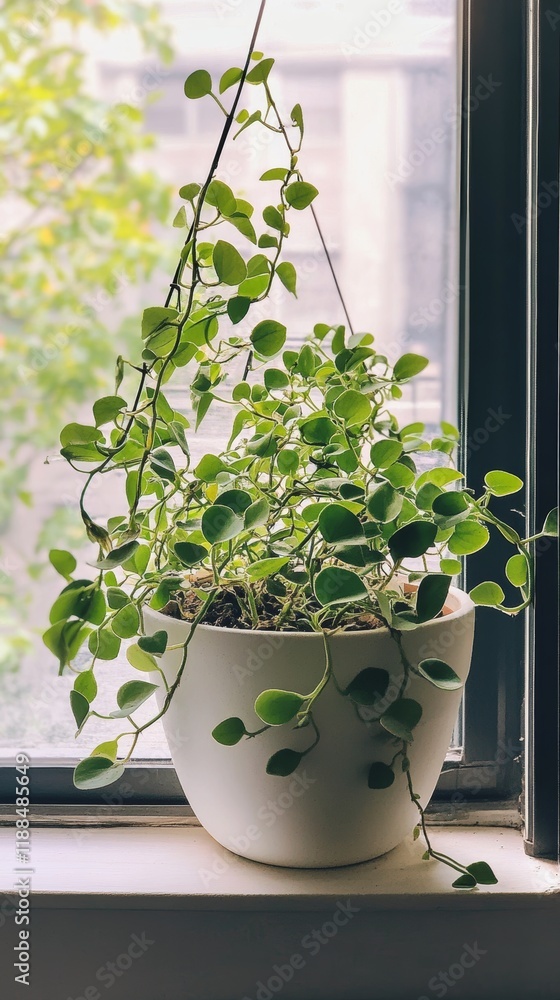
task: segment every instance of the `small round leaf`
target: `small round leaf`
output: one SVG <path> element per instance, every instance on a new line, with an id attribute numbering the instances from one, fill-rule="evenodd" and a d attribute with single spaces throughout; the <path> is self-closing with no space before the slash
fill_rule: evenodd
<path id="1" fill-rule="evenodd" d="M 523 487 L 523 482 L 518 476 L 502 471 L 492 471 L 486 475 L 484 481 L 490 492 L 497 496 L 503 496 L 512 494 L 520 491 Z"/>
<path id="2" fill-rule="evenodd" d="M 212 737 L 219 743 L 225 746 L 232 746 L 237 744 L 246 734 L 246 729 L 242 720 L 237 717 L 230 717 L 216 726 L 212 732 Z"/>
<path id="3" fill-rule="evenodd" d="M 382 762 L 375 762 L 370 767 L 368 775 L 368 787 L 371 789 L 385 789 L 391 786 L 395 780 L 394 772 L 390 766 Z"/>
<path id="4" fill-rule="evenodd" d="M 190 74 L 186 80 L 184 86 L 185 95 L 190 99 L 199 99 L 211 93 L 212 89 L 212 79 L 209 73 L 205 70 L 201 69 Z"/>
<path id="5" fill-rule="evenodd" d="M 469 595 L 471 599 L 475 604 L 485 606 L 497 606 L 501 605 L 505 598 L 504 592 L 498 584 L 488 581 L 480 584 L 470 591 Z"/>
<path id="6" fill-rule="evenodd" d="M 306 697 L 295 692 L 286 691 L 275 689 L 271 689 L 263 692 L 258 696 L 255 702 L 255 712 L 266 724 L 275 726 L 284 724 L 293 719 L 304 703 Z"/>
<path id="7" fill-rule="evenodd" d="M 278 751 L 270 757 L 266 767 L 266 772 L 271 775 L 286 777 L 293 773 L 299 765 L 304 755 L 291 749 L 283 749 Z"/>

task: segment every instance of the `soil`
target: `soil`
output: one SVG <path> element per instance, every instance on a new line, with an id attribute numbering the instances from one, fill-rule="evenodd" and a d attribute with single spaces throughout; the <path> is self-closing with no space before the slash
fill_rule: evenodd
<path id="1" fill-rule="evenodd" d="M 288 620 L 283 621 L 278 627 L 278 619 L 286 605 L 275 597 L 266 593 L 261 596 L 259 603 L 259 620 L 256 628 L 249 623 L 236 596 L 238 595 L 243 602 L 245 595 L 242 588 L 232 587 L 231 590 L 223 590 L 213 603 L 204 617 L 201 623 L 220 627 L 244 630 L 254 630 L 304 632 L 311 631 L 308 621 L 303 614 L 295 609 Z M 178 591 L 160 613 L 179 620 L 192 621 L 200 610 L 201 601 L 194 591 Z M 384 623 L 372 614 L 362 613 L 347 621 L 339 624 L 342 629 L 349 632 L 369 631 L 384 627 Z M 320 610 L 318 605 L 308 610 Z M 325 621 L 325 627 L 330 628 L 329 622 Z"/>

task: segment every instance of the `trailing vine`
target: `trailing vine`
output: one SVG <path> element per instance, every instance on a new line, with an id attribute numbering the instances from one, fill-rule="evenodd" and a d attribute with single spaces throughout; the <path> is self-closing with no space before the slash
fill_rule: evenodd
<path id="1" fill-rule="evenodd" d="M 504 570 L 508 582 L 520 595 L 510 607 L 500 584 L 486 581 L 471 592 L 472 601 L 515 615 L 531 601 L 533 572 L 531 550 L 534 542 L 494 513 L 495 499 L 521 491 L 522 481 L 506 471 L 489 472 L 479 495 L 467 487 L 452 460 L 460 434 L 446 421 L 434 438 L 420 422 L 401 427 L 389 407 L 429 361 L 407 352 L 392 365 L 369 334 L 319 322 L 299 350 L 285 349 L 287 327 L 272 317 L 251 326 L 251 309 L 266 301 L 275 281 L 297 296 L 297 270 L 283 255 L 293 215 L 312 207 L 319 191 L 303 177 L 298 160 L 305 132 L 301 105 L 292 107 L 287 125 L 269 85 L 274 60 L 254 50 L 263 4 L 244 66 L 227 69 L 216 86 L 207 70 L 191 72 L 184 86 L 188 100 L 213 99 L 224 112 L 225 124 L 206 181 L 184 184 L 174 225 L 187 233 L 165 304 L 143 311 L 141 359 L 117 361 L 114 393 L 93 404 L 93 425 L 70 424 L 61 431 L 62 455 L 86 477 L 79 505 L 88 538 L 100 547 L 91 579 L 75 579 L 76 560 L 70 552 L 53 550 L 50 560 L 67 582 L 53 606 L 45 643 L 75 679 L 70 701 L 79 733 L 90 718 L 123 719 L 122 731 L 93 750 L 75 769 L 75 782 L 80 788 L 99 787 L 120 778 L 144 731 L 164 716 L 182 679 L 196 626 L 227 612 L 236 628 L 316 632 L 324 637 L 325 673 L 312 691 L 265 690 L 253 705 L 262 725 L 255 731 L 235 716 L 218 722 L 212 735 L 228 747 L 278 726 L 309 730 L 309 744 L 303 752 L 287 746 L 270 757 L 266 772 L 279 778 L 291 774 L 322 739 L 313 710 L 328 684 L 354 705 L 360 724 L 381 727 L 394 743 L 391 761 L 371 761 L 363 785 L 379 791 L 404 775 L 426 844 L 426 854 L 459 872 L 458 888 L 497 881 L 483 861 L 466 867 L 433 849 L 410 771 L 409 752 L 423 707 L 406 692 L 412 674 L 442 690 L 457 690 L 462 683 L 450 665 L 437 657 L 411 663 L 404 652 L 402 634 L 441 615 L 452 578 L 461 571 L 461 558 L 484 547 L 493 528 L 509 541 L 514 551 Z M 260 181 L 276 193 L 261 215 L 266 228 L 259 234 L 253 206 L 216 177 L 220 156 L 235 123 L 238 135 L 248 128 L 270 129 L 284 140 L 287 162 L 264 172 Z M 389 672 L 369 666 L 342 689 L 334 672 L 329 637 L 348 628 L 386 626 L 399 649 L 404 673 L 395 697 L 389 697 Z M 188 367 L 197 431 L 212 405 L 231 406 L 231 440 L 218 454 L 207 453 L 192 469 L 186 416 L 171 406 L 164 389 L 177 372 Z M 170 647 L 165 629 L 146 636 L 142 623 L 145 605 L 191 622 L 176 678 L 169 685 L 158 660 Z M 97 712 L 97 664 L 118 657 L 123 639 L 130 641 L 125 654 L 133 670 L 160 675 L 156 682 L 132 678 L 119 688 L 113 713 Z M 100 525 L 88 514 L 88 491 L 97 476 L 113 474 L 124 487 L 127 509 Z M 134 715 L 162 684 L 165 691 L 162 707 L 141 724 Z M 260 108 L 238 110 L 243 91 L 250 86 L 260 97 Z M 247 241 L 249 254 L 215 233 L 217 226 Z M 234 361 L 243 362 L 243 377 L 231 387 L 228 373 Z M 557 535 L 557 512 L 550 512 L 541 534 Z M 85 670 L 76 666 L 76 656 L 86 646 L 91 658 Z M 127 399 L 119 393 L 134 375 L 138 379 Z M 222 103 L 231 87 L 236 91 L 229 111 Z"/>

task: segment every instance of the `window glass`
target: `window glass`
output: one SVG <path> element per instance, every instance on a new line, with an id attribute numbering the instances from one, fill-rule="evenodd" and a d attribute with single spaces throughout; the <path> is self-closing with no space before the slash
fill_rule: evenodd
<path id="1" fill-rule="evenodd" d="M 337 0 L 286 0 L 268 5 L 258 45 L 277 58 L 273 83 L 285 115 L 297 100 L 304 108 L 306 131 L 302 171 L 321 190 L 316 209 L 355 331 L 370 331 L 392 361 L 407 350 L 426 354 L 432 363 L 396 408 L 402 424 L 421 419 L 434 431 L 440 418 L 456 418 L 457 258 L 458 198 L 456 156 L 459 134 L 456 0 L 376 0 L 348 3 Z M 173 186 L 167 229 L 154 229 L 154 240 L 163 239 L 162 263 L 148 282 L 127 282 L 103 322 L 130 315 L 128 339 L 136 336 L 142 308 L 162 302 L 170 269 L 181 244 L 181 233 L 170 225 L 179 205 L 178 186 L 204 177 L 224 118 L 211 99 L 190 103 L 183 97 L 183 80 L 193 69 L 205 66 L 215 75 L 241 62 L 259 4 L 247 0 L 184 1 L 165 5 L 161 15 L 172 26 L 173 64 L 166 67 L 128 43 L 126 32 L 102 40 L 92 32 L 84 35 L 91 86 L 110 108 L 125 100 L 145 113 L 144 131 L 154 135 L 154 146 L 135 154 L 139 163 Z M 0 678 L 3 709 L 0 715 L 0 748 L 7 757 L 23 746 L 35 751 L 35 759 L 69 759 L 108 736 L 108 724 L 90 724 L 76 742 L 67 695 L 71 680 L 57 677 L 56 666 L 38 638 L 60 580 L 51 570 L 38 571 L 53 540 L 53 523 L 79 538 L 76 511 L 80 482 L 61 461 L 44 462 L 46 452 L 55 456 L 58 443 L 53 439 L 48 448 L 27 442 L 27 470 L 34 511 L 20 505 L 5 521 L 2 587 L 22 594 L 20 606 L 11 610 L 6 641 L 12 651 Z M 301 342 L 315 322 L 344 322 L 344 314 L 310 213 L 301 213 L 289 238 L 287 256 L 300 271 L 298 300 L 276 291 L 266 314 L 283 316 L 292 345 Z M 278 148 L 268 134 L 249 131 L 227 145 L 218 174 L 238 192 L 260 201 L 253 182 L 269 167 L 277 165 Z M 221 445 L 225 411 L 214 406 L 192 448 L 194 456 Z M 162 731 L 153 727 L 140 748 L 143 757 L 166 758 L 169 752 Z M 99 394 L 98 373 L 89 398 L 68 407 L 66 421 L 81 419 Z M 93 514 L 98 521 L 113 513 L 110 493 L 101 486 L 95 494 Z M 130 671 L 119 659 L 100 669 L 116 689 Z M 189 413 L 189 400 L 180 383 L 169 392 L 172 405 Z M 30 651 L 13 656 L 14 634 L 27 641 L 35 629 Z M 101 359 L 110 392 L 113 356 Z M 126 233 L 122 233 L 123 265 L 127 254 Z M 111 709 L 113 693 L 106 693 L 106 706 Z M 48 409 L 48 397 L 35 404 Z M 84 565 L 92 554 L 84 549 Z M 83 336 L 90 336 L 86 318 Z M 41 526 L 49 518 L 49 532 Z"/>

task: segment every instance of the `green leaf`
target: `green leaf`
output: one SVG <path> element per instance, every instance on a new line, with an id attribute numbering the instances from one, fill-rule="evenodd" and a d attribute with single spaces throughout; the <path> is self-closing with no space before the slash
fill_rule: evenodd
<path id="1" fill-rule="evenodd" d="M 90 708 L 89 702 L 83 694 L 76 690 L 72 690 L 70 693 L 70 704 L 78 730 L 80 730 L 89 714 Z"/>
<path id="2" fill-rule="evenodd" d="M 466 889 L 470 889 L 476 886 L 477 882 L 474 876 L 469 874 L 463 874 L 452 883 L 452 887 L 457 888 Z"/>
<path id="3" fill-rule="evenodd" d="M 246 529 L 248 529 L 264 525 L 267 521 L 270 515 L 270 507 L 266 499 L 261 498 L 250 505 L 246 510 L 244 516 L 244 524 Z"/>
<path id="4" fill-rule="evenodd" d="M 88 669 L 79 673 L 76 677 L 74 683 L 74 690 L 83 696 L 90 703 L 96 698 L 98 688 L 96 679 L 92 669 Z"/>
<path id="5" fill-rule="evenodd" d="M 288 377 L 284 371 L 274 368 L 267 368 L 264 373 L 264 384 L 268 390 L 280 390 L 288 387 L 290 383 Z"/>
<path id="6" fill-rule="evenodd" d="M 422 707 L 417 701 L 407 698 L 400 698 L 395 701 L 387 710 L 383 715 L 380 720 L 381 725 L 394 736 L 407 742 L 412 742 L 412 731 L 416 726 L 420 720 L 422 715 Z"/>
<path id="7" fill-rule="evenodd" d="M 319 529 L 325 540 L 331 544 L 361 542 L 365 539 L 363 527 L 358 517 L 342 504 L 335 503 L 324 508 L 319 515 Z"/>
<path id="8" fill-rule="evenodd" d="M 111 570 L 123 564 L 132 558 L 139 546 L 138 540 L 131 540 L 113 549 L 102 559 L 90 564 L 96 568 L 106 570 Z"/>
<path id="9" fill-rule="evenodd" d="M 438 494 L 434 499 L 432 505 L 433 513 L 445 518 L 451 518 L 468 511 L 469 507 L 468 496 L 463 492 L 448 492 Z"/>
<path id="10" fill-rule="evenodd" d="M 232 285 L 238 285 L 246 278 L 247 270 L 245 261 L 237 249 L 231 244 L 221 240 L 216 243 L 213 253 L 213 265 L 219 280 L 225 284 Z"/>
<path id="11" fill-rule="evenodd" d="M 238 67 L 231 67 L 222 74 L 219 85 L 219 93 L 221 94 L 241 80 L 242 76 L 242 69 Z"/>
<path id="12" fill-rule="evenodd" d="M 188 201 L 193 202 L 196 197 L 199 193 L 201 189 L 200 185 L 196 183 L 190 183 L 183 186 L 179 189 L 179 196 L 183 199 Z"/>
<path id="13" fill-rule="evenodd" d="M 554 508 L 547 516 L 543 528 L 543 534 L 550 537 L 558 537 L 558 508 Z"/>
<path id="14" fill-rule="evenodd" d="M 337 399 L 334 405 L 334 412 L 349 426 L 358 426 L 369 420 L 371 414 L 372 408 L 370 401 L 366 396 L 354 389 L 348 389 L 341 394 Z"/>
<path id="15" fill-rule="evenodd" d="M 112 621 L 111 626 L 116 636 L 125 639 L 131 638 L 138 634 L 140 624 L 140 620 L 138 611 L 134 604 L 130 603 L 119 610 Z"/>
<path id="16" fill-rule="evenodd" d="M 330 418 L 323 416 L 308 418 L 300 425 L 300 429 L 303 440 L 307 444 L 326 445 L 337 431 L 337 427 Z"/>
<path id="17" fill-rule="evenodd" d="M 391 535 L 388 541 L 389 549 L 394 560 L 402 560 L 406 558 L 418 558 L 423 555 L 433 546 L 437 533 L 437 526 L 430 522 L 417 520 L 408 523 Z"/>
<path id="18" fill-rule="evenodd" d="M 215 481 L 219 473 L 224 471 L 226 467 L 220 458 L 210 453 L 202 457 L 194 471 L 196 477 L 206 483 L 211 483 Z"/>
<path id="19" fill-rule="evenodd" d="M 287 748 L 278 751 L 271 756 L 268 761 L 266 767 L 266 773 L 271 775 L 284 777 L 290 775 L 296 770 L 305 754 Z"/>
<path id="20" fill-rule="evenodd" d="M 176 309 L 169 307 L 149 307 L 144 310 L 142 318 L 141 331 L 142 339 L 147 340 L 155 333 L 164 328 L 177 319 L 179 313 Z"/>
<path id="21" fill-rule="evenodd" d="M 521 490 L 524 486 L 523 482 L 518 476 L 502 471 L 493 471 L 486 474 L 484 480 L 486 485 L 491 493 L 497 496 L 503 496 L 513 494 Z"/>
<path id="22" fill-rule="evenodd" d="M 442 574 L 432 574 L 427 576 L 420 582 L 417 593 L 416 604 L 416 613 L 417 617 L 420 622 L 426 622 L 436 618 L 444 606 L 448 593 L 450 585 L 450 577 Z"/>
<path id="23" fill-rule="evenodd" d="M 74 616 L 89 621 L 95 624 L 99 624 L 103 621 L 105 613 L 105 602 L 103 594 L 88 580 L 74 580 L 66 587 L 52 605 L 49 616 L 51 625 Z"/>
<path id="24" fill-rule="evenodd" d="M 144 650 L 137 644 L 130 645 L 126 652 L 127 659 L 131 666 L 140 671 L 145 672 L 152 672 L 158 669 L 157 663 L 152 654 Z"/>
<path id="25" fill-rule="evenodd" d="M 434 686 L 443 690 L 455 690 L 462 687 L 463 683 L 454 670 L 445 662 L 437 658 L 429 658 L 420 662 L 417 669 L 421 675 L 431 682 Z"/>
<path id="26" fill-rule="evenodd" d="M 275 557 L 262 559 L 251 564 L 247 568 L 247 575 L 252 582 L 261 580 L 273 575 L 283 569 L 290 561 L 289 557 Z"/>
<path id="27" fill-rule="evenodd" d="M 111 609 L 111 611 L 116 611 L 120 608 L 124 608 L 125 604 L 130 604 L 130 597 L 126 592 L 119 587 L 107 587 L 107 603 Z"/>
<path id="28" fill-rule="evenodd" d="M 444 558 L 440 560 L 440 568 L 442 572 L 452 576 L 460 574 L 462 569 L 461 561 L 454 559 Z"/>
<path id="29" fill-rule="evenodd" d="M 303 134 L 304 126 L 303 115 L 301 106 L 298 102 L 292 109 L 290 114 L 293 124 L 297 126 Z"/>
<path id="30" fill-rule="evenodd" d="M 93 655 L 102 660 L 110 660 L 114 659 L 119 655 L 121 643 L 121 639 L 109 628 L 105 628 L 91 634 L 88 641 L 88 648 Z"/>
<path id="31" fill-rule="evenodd" d="M 174 547 L 175 553 L 182 564 L 188 567 L 192 567 L 196 565 L 208 556 L 208 550 L 203 546 L 198 544 L 187 542 L 177 542 Z"/>
<path id="32" fill-rule="evenodd" d="M 217 179 L 213 179 L 208 188 L 205 197 L 205 201 L 214 207 L 216 207 L 221 214 L 228 217 L 237 211 L 237 201 L 230 187 L 224 182 Z"/>
<path id="33" fill-rule="evenodd" d="M 394 464 L 401 455 L 403 450 L 402 444 L 398 441 L 392 440 L 384 440 L 376 442 L 371 448 L 370 453 L 371 461 L 375 468 L 385 469 Z"/>
<path id="34" fill-rule="evenodd" d="M 468 555 L 480 550 L 488 543 L 490 536 L 488 529 L 484 526 L 473 520 L 465 520 L 455 526 L 453 533 L 448 542 L 448 546 L 451 553 L 459 556 Z"/>
<path id="35" fill-rule="evenodd" d="M 403 505 L 403 496 L 398 492 L 388 483 L 384 483 L 376 489 L 372 495 L 368 498 L 367 505 L 367 509 L 372 518 L 382 523 L 386 523 L 394 520 L 401 512 Z"/>
<path id="36" fill-rule="evenodd" d="M 505 599 L 505 594 L 501 587 L 497 584 L 493 582 L 488 581 L 480 584 L 470 591 L 469 595 L 471 599 L 475 604 L 485 606 L 498 606 L 502 604 Z"/>
<path id="37" fill-rule="evenodd" d="M 367 599 L 368 593 L 364 584 L 356 573 L 339 567 L 327 567 L 319 572 L 314 581 L 315 594 L 320 604 L 324 606 L 359 602 Z"/>
<path id="38" fill-rule="evenodd" d="M 241 213 L 235 213 L 228 216 L 228 221 L 244 236 L 253 244 L 257 244 L 257 236 L 253 225 L 249 219 Z M 243 286 L 247 283 L 243 281 Z"/>
<path id="39" fill-rule="evenodd" d="M 247 314 L 251 304 L 251 299 L 243 296 L 235 296 L 228 300 L 227 307 L 227 312 L 230 319 L 233 324 L 236 324 L 242 321 Z"/>
<path id="40" fill-rule="evenodd" d="M 212 79 L 208 71 L 202 69 L 193 72 L 187 78 L 184 85 L 184 92 L 188 99 L 199 99 L 210 94 L 212 90 Z"/>
<path id="41" fill-rule="evenodd" d="M 122 685 L 117 692 L 117 703 L 121 711 L 117 713 L 111 713 L 112 717 L 120 717 L 127 716 L 138 709 L 158 688 L 157 684 L 139 680 L 131 680 Z"/>
<path id="42" fill-rule="evenodd" d="M 272 726 L 282 725 L 292 720 L 300 710 L 305 702 L 305 696 L 295 692 L 273 689 L 262 692 L 256 699 L 254 709 L 258 717 L 265 723 Z"/>
<path id="43" fill-rule="evenodd" d="M 427 483 L 431 483 L 441 488 L 464 478 L 463 474 L 453 469 L 445 467 L 438 467 L 427 471 L 419 476 L 416 485 L 418 490 Z"/>
<path id="44" fill-rule="evenodd" d="M 279 353 L 284 345 L 286 338 L 286 327 L 282 324 L 273 320 L 263 320 L 254 328 L 250 336 L 250 339 L 257 354 L 265 358 L 271 357 Z"/>
<path id="45" fill-rule="evenodd" d="M 202 516 L 201 523 L 202 530 L 205 537 L 210 544 L 214 544 L 230 540 L 239 534 L 244 528 L 244 521 L 228 507 L 219 504 L 215 504 L 205 510 Z"/>
<path id="46" fill-rule="evenodd" d="M 277 265 L 276 269 L 276 273 L 282 283 L 287 290 L 295 296 L 297 297 L 297 273 L 294 265 L 290 262 L 285 261 Z"/>
<path id="47" fill-rule="evenodd" d="M 284 181 L 289 171 L 285 168 L 271 168 L 261 175 L 260 180 L 263 181 L 273 181 L 277 180 Z"/>
<path id="48" fill-rule="evenodd" d="M 361 671 L 350 683 L 344 691 L 345 696 L 349 697 L 353 701 L 362 706 L 371 706 L 380 698 L 386 694 L 390 679 L 387 671 L 380 668 L 369 667 Z"/>
<path id="49" fill-rule="evenodd" d="M 248 298 L 252 302 L 259 298 L 267 289 L 269 284 L 269 274 L 261 273 L 248 278 L 241 283 L 238 289 L 239 296 Z"/>
<path id="50" fill-rule="evenodd" d="M 258 242 L 258 246 L 261 248 L 277 248 L 279 244 L 277 238 L 269 234 L 265 233 L 259 237 Z"/>
<path id="51" fill-rule="evenodd" d="M 60 434 L 60 442 L 63 447 L 71 446 L 92 445 L 103 440 L 103 434 L 95 427 L 74 423 L 70 423 L 63 428 Z"/>
<path id="52" fill-rule="evenodd" d="M 72 554 L 65 550 L 51 549 L 49 553 L 49 559 L 55 570 L 67 580 L 69 581 L 73 572 L 76 568 L 77 564 L 76 560 Z"/>
<path id="53" fill-rule="evenodd" d="M 417 492 L 415 502 L 418 509 L 431 513 L 434 500 L 441 495 L 441 491 L 438 487 L 431 483 L 425 483 Z"/>
<path id="54" fill-rule="evenodd" d="M 93 406 L 93 412 L 95 423 L 97 427 L 106 423 L 114 421 L 117 415 L 126 407 L 127 403 L 125 399 L 121 397 L 112 395 L 103 397 L 96 401 Z"/>
<path id="55" fill-rule="evenodd" d="M 85 759 L 76 766 L 73 776 L 74 783 L 77 788 L 84 790 L 95 789 L 106 786 L 119 779 L 124 774 L 124 766 L 115 764 L 111 758 L 97 755 Z"/>
<path id="56" fill-rule="evenodd" d="M 241 515 L 245 512 L 252 503 L 252 498 L 250 494 L 243 490 L 231 489 L 220 493 L 216 499 L 216 502 L 223 506 L 229 507 L 235 513 Z"/>
<path id="57" fill-rule="evenodd" d="M 232 746 L 237 744 L 247 733 L 244 723 L 239 717 L 230 717 L 222 722 L 212 730 L 212 736 L 217 742 L 225 746 Z"/>
<path id="58" fill-rule="evenodd" d="M 395 364 L 393 371 L 394 378 L 400 381 L 404 381 L 414 377 L 424 370 L 429 363 L 428 359 L 422 356 L 411 353 L 407 353 L 400 357 Z"/>
<path id="59" fill-rule="evenodd" d="M 107 741 L 100 744 L 91 751 L 91 756 L 103 756 L 115 762 L 118 752 L 118 740 L 113 740 L 111 741 Z"/>
<path id="60" fill-rule="evenodd" d="M 285 197 L 288 204 L 296 210 L 302 210 L 309 206 L 319 193 L 316 187 L 306 182 L 300 181 L 295 181 L 287 186 L 285 190 Z"/>
<path id="61" fill-rule="evenodd" d="M 160 478 L 170 482 L 174 482 L 176 475 L 176 469 L 174 461 L 170 453 L 165 448 L 158 448 L 153 451 L 150 457 L 150 464 L 152 469 Z"/>
<path id="62" fill-rule="evenodd" d="M 262 59 L 246 76 L 246 82 L 254 85 L 265 82 L 267 80 L 275 60 L 271 57 L 266 59 Z"/>
<path id="63" fill-rule="evenodd" d="M 520 553 L 510 557 L 505 568 L 506 576 L 511 584 L 519 588 L 524 587 L 527 582 L 528 576 L 528 566 L 525 556 Z"/>
<path id="64" fill-rule="evenodd" d="M 168 634 L 165 630 L 158 630 L 153 635 L 147 636 L 141 636 L 138 640 L 138 646 L 145 651 L 154 654 L 163 654 L 167 648 Z"/>
<path id="65" fill-rule="evenodd" d="M 368 775 L 368 787 L 371 789 L 384 789 L 389 787 L 394 783 L 395 777 L 393 770 L 389 765 L 381 762 L 375 762 L 370 767 Z"/>
<path id="66" fill-rule="evenodd" d="M 279 472 L 283 475 L 293 475 L 297 470 L 299 466 L 299 460 L 297 452 L 286 448 L 284 448 L 279 453 L 277 457 L 277 463 Z"/>
<path id="67" fill-rule="evenodd" d="M 383 475 L 394 488 L 408 488 L 414 482 L 415 476 L 415 472 L 405 464 L 399 460 L 388 468 L 384 470 Z"/>
<path id="68" fill-rule="evenodd" d="M 491 867 L 485 861 L 473 863 L 467 866 L 468 872 L 475 878 L 477 883 L 483 885 L 488 885 L 497 884 L 498 880 Z"/>
<path id="69" fill-rule="evenodd" d="M 274 206 L 270 205 L 265 207 L 262 213 L 263 219 L 267 226 L 281 232 L 283 231 L 285 223 L 282 214 Z"/>
<path id="70" fill-rule="evenodd" d="M 181 206 L 175 216 L 171 225 L 175 228 L 183 228 L 187 226 L 187 219 L 185 207 Z"/>

